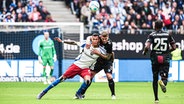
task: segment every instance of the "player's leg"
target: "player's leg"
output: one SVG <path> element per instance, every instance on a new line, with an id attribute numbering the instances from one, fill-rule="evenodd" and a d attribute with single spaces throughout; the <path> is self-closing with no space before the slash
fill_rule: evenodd
<path id="1" fill-rule="evenodd" d="M 53 59 L 49 59 L 48 62 L 49 67 L 50 65 L 50 71 L 47 81 L 50 85 L 51 83 L 51 78 L 53 74 L 54 68 L 54 60 Z"/>
<path id="2" fill-rule="evenodd" d="M 89 68 L 85 68 L 87 69 L 82 69 L 79 75 L 84 79 L 84 82 L 76 93 L 75 96 L 76 96 L 75 99 L 83 99 L 84 97 L 82 93 L 87 90 L 87 89 L 91 84 L 91 73 Z"/>
<path id="3" fill-rule="evenodd" d="M 161 65 L 160 72 L 161 80 L 159 80 L 159 84 L 161 88 L 164 93 L 166 92 L 166 87 L 168 79 L 169 65 L 163 65 L 162 67 Z"/>
<path id="4" fill-rule="evenodd" d="M 84 95 L 86 91 L 91 84 L 92 80 L 96 73 L 95 71 L 91 71 L 91 80 L 89 84 L 86 84 L 86 82 L 83 82 L 82 84 L 76 93 L 76 94 L 80 95 L 81 94 L 84 98 Z"/>
<path id="5" fill-rule="evenodd" d="M 65 79 L 66 81 L 66 77 L 64 76 L 62 76 L 60 77 L 53 82 L 46 88 L 40 93 L 38 94 L 37 99 L 39 99 L 39 100 L 51 89 L 59 84 L 59 83 L 64 81 Z"/>
<path id="6" fill-rule="evenodd" d="M 79 69 L 76 65 L 72 64 L 62 76 L 57 79 L 53 82 L 46 88 L 37 96 L 37 99 L 41 99 L 48 91 L 59 84 L 59 83 L 64 81 L 69 78 L 73 78 L 75 75 L 79 74 L 78 71 Z"/>
<path id="7" fill-rule="evenodd" d="M 108 83 L 111 93 L 112 99 L 116 99 L 115 94 L 115 85 L 112 74 L 113 68 L 112 69 L 112 64 L 109 64 L 104 67 L 104 72 L 105 72 L 107 77 Z"/>
<path id="8" fill-rule="evenodd" d="M 158 78 L 159 70 L 157 66 L 158 65 L 152 65 L 153 81 L 152 86 L 153 86 L 154 98 L 155 96 L 155 101 L 156 103 L 159 99 L 158 98 Z"/>
<path id="9" fill-rule="evenodd" d="M 47 84 L 47 75 L 46 70 L 47 60 L 43 58 L 42 61 L 43 61 L 42 66 L 43 64 L 43 72 L 42 76 L 44 79 L 44 84 Z"/>

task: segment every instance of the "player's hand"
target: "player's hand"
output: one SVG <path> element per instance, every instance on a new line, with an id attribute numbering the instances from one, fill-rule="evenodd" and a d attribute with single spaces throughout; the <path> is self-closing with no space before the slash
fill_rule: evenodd
<path id="1" fill-rule="evenodd" d="M 89 49 L 90 49 L 91 44 L 86 44 L 86 48 Z"/>
<path id="2" fill-rule="evenodd" d="M 54 60 L 55 63 L 57 60 L 57 56 L 55 54 L 53 58 Z"/>
<path id="3" fill-rule="evenodd" d="M 142 55 L 146 55 L 146 52 L 144 51 L 143 50 Z"/>
<path id="4" fill-rule="evenodd" d="M 39 63 L 42 64 L 43 62 L 40 56 L 38 58 Z"/>
<path id="5" fill-rule="evenodd" d="M 59 37 L 55 37 L 54 40 L 59 42 L 63 42 L 62 41 Z"/>
<path id="6" fill-rule="evenodd" d="M 101 55 L 99 54 L 101 54 L 100 51 L 96 50 L 98 49 L 94 49 L 90 52 L 93 54 Z"/>

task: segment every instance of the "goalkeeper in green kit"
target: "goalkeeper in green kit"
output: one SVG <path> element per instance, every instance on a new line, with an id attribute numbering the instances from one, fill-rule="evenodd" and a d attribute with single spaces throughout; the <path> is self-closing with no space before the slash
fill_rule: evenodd
<path id="1" fill-rule="evenodd" d="M 42 76 L 44 77 L 44 84 L 49 84 L 51 83 L 50 78 L 52 77 L 54 65 L 54 61 L 56 61 L 57 60 L 56 55 L 55 47 L 54 46 L 54 42 L 50 39 L 49 38 L 49 32 L 44 32 L 44 40 L 40 42 L 39 47 L 39 52 L 38 56 L 39 54 L 38 59 L 40 64 L 41 63 L 43 66 L 43 72 Z M 49 75 L 46 73 L 46 69 L 47 63 L 50 67 L 50 71 Z M 48 77 L 46 76 L 48 75 Z"/>

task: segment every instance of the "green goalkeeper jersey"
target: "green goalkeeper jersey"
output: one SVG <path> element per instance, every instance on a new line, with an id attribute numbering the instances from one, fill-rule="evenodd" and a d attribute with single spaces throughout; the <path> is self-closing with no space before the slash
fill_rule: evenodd
<path id="1" fill-rule="evenodd" d="M 54 45 L 54 42 L 51 40 L 44 40 L 40 42 L 39 49 L 39 57 L 40 55 L 42 59 L 52 59 L 56 53 Z"/>

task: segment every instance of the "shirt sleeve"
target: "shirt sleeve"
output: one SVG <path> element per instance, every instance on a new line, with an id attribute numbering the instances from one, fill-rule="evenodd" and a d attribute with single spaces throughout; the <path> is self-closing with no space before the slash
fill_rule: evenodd
<path id="1" fill-rule="evenodd" d="M 170 44 L 174 44 L 175 42 L 174 38 L 170 35 L 169 36 L 169 42 Z"/>
<path id="2" fill-rule="evenodd" d="M 41 56 L 42 47 L 41 46 L 42 42 L 40 42 L 39 47 L 38 57 L 39 56 Z"/>
<path id="3" fill-rule="evenodd" d="M 112 53 L 112 42 L 110 42 L 107 48 L 107 53 Z"/>
<path id="4" fill-rule="evenodd" d="M 56 53 L 56 51 L 54 46 L 54 42 L 52 40 L 52 51 L 53 57 Z"/>

